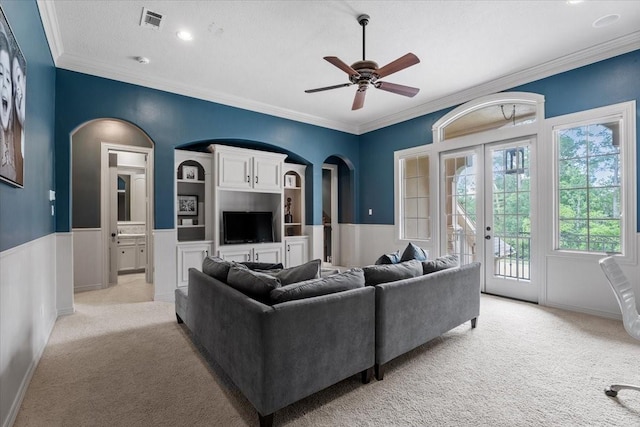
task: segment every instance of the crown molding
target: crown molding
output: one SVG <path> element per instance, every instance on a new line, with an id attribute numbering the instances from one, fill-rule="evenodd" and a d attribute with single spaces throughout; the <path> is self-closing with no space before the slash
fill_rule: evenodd
<path id="1" fill-rule="evenodd" d="M 37 0 L 37 5 L 45 33 L 53 59 L 55 65 L 58 65 L 57 61 L 64 51 L 62 42 L 62 38 L 59 30 L 59 26 L 55 9 L 55 2 L 42 0 Z"/>
<path id="2" fill-rule="evenodd" d="M 116 67 L 111 64 L 94 60 L 89 61 L 82 57 L 64 53 L 57 58 L 56 66 L 59 68 L 132 84 L 213 102 L 229 106 L 309 124 L 354 134 L 358 131 L 357 127 L 343 123 L 266 104 L 205 89 L 191 85 L 160 78 L 142 78 L 139 74 L 131 72 L 122 68 Z"/>
<path id="3" fill-rule="evenodd" d="M 451 107 L 462 104 L 473 99 L 499 92 L 557 74 L 640 49 L 640 30 L 622 37 L 558 58 L 522 71 L 500 77 L 496 79 L 420 105 L 414 108 L 383 117 L 377 120 L 358 126 L 358 134 L 362 134 Z"/>
<path id="4" fill-rule="evenodd" d="M 544 78 L 629 52 L 640 49 L 640 31 L 570 54 L 518 72 L 503 76 L 485 83 L 427 102 L 416 107 L 381 117 L 375 120 L 358 125 L 353 125 L 246 99 L 160 78 L 142 78 L 137 74 L 110 64 L 97 61 L 89 61 L 84 58 L 64 53 L 63 45 L 56 14 L 54 1 L 36 0 L 53 59 L 56 67 L 182 95 L 291 120 L 353 134 L 359 135 L 461 104 L 473 99 L 509 89 Z"/>

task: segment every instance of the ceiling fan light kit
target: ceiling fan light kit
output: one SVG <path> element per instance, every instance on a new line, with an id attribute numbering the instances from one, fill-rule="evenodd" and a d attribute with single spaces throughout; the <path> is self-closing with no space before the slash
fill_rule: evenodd
<path id="1" fill-rule="evenodd" d="M 320 88 L 305 90 L 306 93 L 313 93 L 345 87 L 357 84 L 358 86 L 352 107 L 352 110 L 357 110 L 363 107 L 366 92 L 369 86 L 371 85 L 378 89 L 409 97 L 413 97 L 419 92 L 419 88 L 412 87 L 393 83 L 378 81 L 378 79 L 383 78 L 389 75 L 407 68 L 420 62 L 416 55 L 409 53 L 380 68 L 375 61 L 365 59 L 365 28 L 370 19 L 369 15 L 363 14 L 358 17 L 358 23 L 362 26 L 363 34 L 363 59 L 354 63 L 350 66 L 345 63 L 335 56 L 326 56 L 324 59 L 341 70 L 348 74 L 350 83 L 339 84 Z"/>

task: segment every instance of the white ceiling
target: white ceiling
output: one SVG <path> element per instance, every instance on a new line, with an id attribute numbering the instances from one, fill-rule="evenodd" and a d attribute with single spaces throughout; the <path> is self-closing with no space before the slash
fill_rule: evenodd
<path id="1" fill-rule="evenodd" d="M 537 1 L 274 1 L 117 1 L 39 0 L 38 4 L 49 43 L 57 67 L 155 88 L 358 134 L 434 111 L 586 64 L 640 48 L 640 1 L 586 1 L 573 5 L 563 0 Z M 351 111 L 356 86 L 307 95 L 303 90 L 348 82 L 348 75 L 321 58 L 335 55 L 348 64 L 362 59 L 362 30 L 356 18 L 364 12 L 372 17 L 366 29 L 366 57 L 382 66 L 409 52 L 419 56 L 421 63 L 380 80 L 421 88 L 419 94 L 410 98 L 371 88 L 367 93 L 364 109 Z M 143 7 L 164 15 L 161 30 L 153 30 L 139 26 Z M 595 28 L 593 22 L 608 14 L 619 14 L 621 19 L 611 25 Z M 189 43 L 175 37 L 179 29 L 188 29 L 195 37 Z M 151 63 L 143 65 L 134 60 L 138 56 L 148 57 Z"/>

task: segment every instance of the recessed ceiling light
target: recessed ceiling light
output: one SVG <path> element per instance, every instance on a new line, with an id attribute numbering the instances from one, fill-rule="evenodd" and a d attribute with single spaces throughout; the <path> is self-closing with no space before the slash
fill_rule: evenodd
<path id="1" fill-rule="evenodd" d="M 177 37 L 181 39 L 181 40 L 188 41 L 192 40 L 193 38 L 192 34 L 189 32 L 184 30 L 180 30 L 182 31 L 177 32 Z"/>
<path id="2" fill-rule="evenodd" d="M 570 5 L 573 5 L 578 4 L 583 2 L 583 0 L 567 0 L 566 3 Z"/>
<path id="3" fill-rule="evenodd" d="M 615 14 L 609 14 L 611 15 L 606 15 L 600 18 L 599 18 L 592 23 L 593 27 L 598 28 L 606 26 L 611 24 L 619 20 L 620 16 L 621 15 Z"/>
<path id="4" fill-rule="evenodd" d="M 142 56 L 138 56 L 134 58 L 138 63 L 143 64 L 149 64 L 150 61 L 149 58 Z"/>

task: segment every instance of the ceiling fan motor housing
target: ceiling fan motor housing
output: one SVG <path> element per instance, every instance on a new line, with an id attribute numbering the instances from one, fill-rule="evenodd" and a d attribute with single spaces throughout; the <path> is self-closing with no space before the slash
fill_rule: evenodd
<path id="1" fill-rule="evenodd" d="M 358 75 L 353 75 L 349 76 L 350 81 L 355 84 L 365 81 L 368 83 L 374 83 L 378 77 L 377 73 L 378 65 L 375 61 L 367 60 L 358 61 L 350 66 L 360 74 Z"/>

